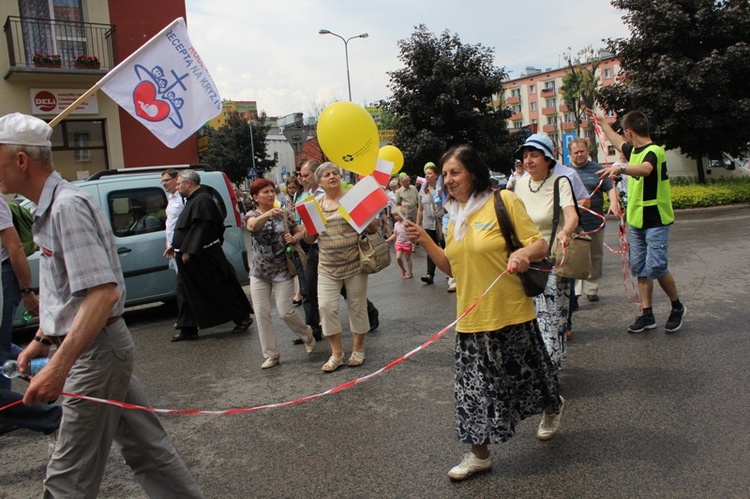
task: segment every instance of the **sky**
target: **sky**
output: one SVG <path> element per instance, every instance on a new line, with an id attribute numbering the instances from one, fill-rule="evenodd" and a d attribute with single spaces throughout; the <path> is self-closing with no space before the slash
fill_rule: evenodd
<path id="1" fill-rule="evenodd" d="M 257 101 L 258 109 L 273 117 L 301 111 L 305 116 L 316 115 L 328 104 L 348 98 L 344 41 L 330 35 L 320 35 L 318 30 L 327 29 L 346 38 L 368 32 L 369 38 L 351 40 L 348 44 L 352 100 L 362 106 L 390 97 L 388 73 L 404 67 L 399 58 L 398 41 L 410 38 L 417 25 L 424 24 L 430 32 L 439 35 L 446 30 L 459 36 L 462 43 L 494 48 L 495 66 L 506 69 L 511 79 L 520 77 L 525 67 L 556 68 L 564 64 L 562 54 L 575 53 L 587 47 L 604 48 L 603 39 L 629 37 L 629 31 L 622 21 L 622 12 L 612 7 L 608 0 L 538 0 L 534 2 L 471 0 L 383 0 L 371 3 L 353 0 L 186 0 L 188 30 L 191 39 L 218 87 L 222 99 Z"/>

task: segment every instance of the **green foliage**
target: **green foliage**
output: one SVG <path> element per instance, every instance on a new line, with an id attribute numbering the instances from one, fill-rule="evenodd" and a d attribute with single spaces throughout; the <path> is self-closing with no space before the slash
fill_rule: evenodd
<path id="1" fill-rule="evenodd" d="M 629 39 L 608 40 L 608 48 L 619 58 L 625 77 L 616 85 L 602 89 L 600 100 L 606 109 L 622 114 L 631 110 L 642 110 L 650 118 L 652 138 L 672 149 L 678 147 L 691 158 L 720 157 L 722 150 L 734 154 L 750 142 L 750 128 L 744 125 L 750 121 L 750 33 L 750 2 L 744 0 L 613 0 L 612 5 L 626 12 L 623 18 L 633 34 Z M 704 174 L 700 162 L 697 174 L 702 181 Z"/>
<path id="2" fill-rule="evenodd" d="M 589 46 L 581 51 L 574 57 L 569 53 L 563 56 L 568 64 L 569 69 L 563 77 L 563 101 L 573 115 L 578 137 L 586 137 L 581 128 L 581 124 L 586 118 L 586 108 L 593 109 L 598 92 L 599 77 L 595 74 L 601 62 L 600 54 Z M 589 154 L 595 162 L 598 157 L 598 150 L 593 127 L 593 122 L 589 122 L 589 137 Z"/>
<path id="3" fill-rule="evenodd" d="M 266 122 L 267 118 L 265 113 L 262 113 L 258 121 L 251 124 L 239 113 L 233 112 L 225 124 L 217 130 L 207 128 L 208 142 L 207 152 L 200 154 L 200 161 L 225 172 L 233 183 L 238 184 L 247 178 L 247 169 L 253 165 L 253 149 L 255 153 L 255 166 L 261 176 L 276 164 L 276 160 L 266 158 L 267 145 L 266 136 L 270 127 Z"/>
<path id="4" fill-rule="evenodd" d="M 703 184 L 681 184 L 671 185 L 673 208 L 688 208 L 705 207 L 750 202 L 750 176 L 736 179 L 723 179 Z"/>
<path id="5" fill-rule="evenodd" d="M 448 31 L 437 37 L 420 24 L 409 40 L 399 40 L 400 53 L 399 58 L 406 67 L 389 73 L 391 80 L 389 87 L 393 94 L 390 100 L 381 102 L 379 106 L 394 117 L 394 128 L 398 131 L 393 144 L 405 154 L 405 172 L 412 174 L 422 172 L 422 166 L 429 161 L 436 162 L 446 149 L 456 144 L 470 144 L 475 147 L 491 169 L 506 169 L 513 164 L 512 156 L 515 143 L 511 142 L 504 121 L 511 115 L 508 109 L 495 110 L 492 106 L 492 94 L 502 92 L 502 82 L 507 73 L 493 65 L 494 51 L 481 45 L 466 45 Z"/>

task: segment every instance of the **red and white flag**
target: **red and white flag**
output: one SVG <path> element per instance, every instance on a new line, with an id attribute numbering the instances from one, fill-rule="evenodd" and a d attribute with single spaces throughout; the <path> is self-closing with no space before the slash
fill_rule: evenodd
<path id="1" fill-rule="evenodd" d="M 327 222 L 317 201 L 314 197 L 310 196 L 310 197 L 296 205 L 295 208 L 309 236 L 316 235 L 325 231 Z"/>
<path id="2" fill-rule="evenodd" d="M 189 38 L 184 19 L 179 17 L 114 68 L 95 85 L 147 128 L 168 147 L 174 148 L 193 134 L 205 123 L 220 114 L 222 107 L 221 100 L 216 86 Z"/>
<path id="3" fill-rule="evenodd" d="M 384 187 L 387 187 L 391 177 L 391 173 L 395 165 L 393 162 L 384 159 L 378 158 L 375 169 L 372 174 L 380 185 Z"/>
<path id="4" fill-rule="evenodd" d="M 382 187 L 372 175 L 367 175 L 345 194 L 341 197 L 339 211 L 358 233 L 362 233 L 366 227 L 379 213 L 388 203 L 389 199 Z"/>
<path id="5" fill-rule="evenodd" d="M 416 180 L 417 188 L 419 191 L 423 187 L 426 182 L 426 180 L 424 177 L 418 176 L 417 176 Z"/>

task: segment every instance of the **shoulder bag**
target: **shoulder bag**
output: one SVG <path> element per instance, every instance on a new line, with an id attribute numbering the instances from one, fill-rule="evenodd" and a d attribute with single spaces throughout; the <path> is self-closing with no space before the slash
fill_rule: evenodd
<path id="1" fill-rule="evenodd" d="M 295 256 L 296 250 L 294 245 L 286 245 L 285 255 L 287 268 L 288 273 L 292 278 L 297 276 L 297 268 L 295 260 Z M 286 209 L 283 209 L 283 216 L 284 220 L 285 232 L 289 232 L 288 213 Z"/>
<path id="2" fill-rule="evenodd" d="M 366 231 L 359 235 L 358 244 L 361 268 L 361 272 L 368 274 L 376 273 L 390 265 L 391 261 L 390 249 L 384 238 L 379 233 L 369 234 Z"/>
<path id="3" fill-rule="evenodd" d="M 559 242 L 557 229 L 559 221 L 560 209 L 559 183 L 563 177 L 561 176 L 555 180 L 554 196 L 552 236 L 553 234 L 552 256 L 555 262 L 555 271 L 557 276 L 575 279 L 588 279 L 591 271 L 591 238 L 585 233 L 580 225 L 580 211 L 571 185 L 571 192 L 573 196 L 575 208 L 579 218 L 579 224 L 571 235 L 568 246 L 564 250 Z M 570 179 L 566 179 L 570 184 Z"/>
<path id="4" fill-rule="evenodd" d="M 434 191 L 430 191 L 429 194 L 433 212 L 433 216 L 435 221 L 435 226 L 436 238 L 438 245 L 442 245 L 444 242 L 444 235 L 442 225 L 442 213 L 438 213 L 444 211 L 441 204 L 438 210 L 438 206 L 435 202 L 434 197 Z M 429 190 L 429 186 L 426 188 Z"/>
<path id="5" fill-rule="evenodd" d="M 547 255 L 541 260 L 534 263 L 526 272 L 518 273 L 526 295 L 532 297 L 539 295 L 544 291 L 551 270 L 554 265 L 553 261 Z M 495 192 L 494 200 L 496 215 L 500 229 L 506 241 L 506 245 L 509 256 L 522 246 L 517 236 L 513 225 L 501 196 L 501 190 Z"/>

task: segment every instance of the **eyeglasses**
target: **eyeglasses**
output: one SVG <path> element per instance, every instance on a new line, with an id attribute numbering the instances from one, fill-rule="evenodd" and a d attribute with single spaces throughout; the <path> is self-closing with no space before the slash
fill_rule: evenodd
<path id="1" fill-rule="evenodd" d="M 173 180 L 176 180 L 176 177 L 172 178 L 161 179 L 161 184 L 166 184 Z"/>

